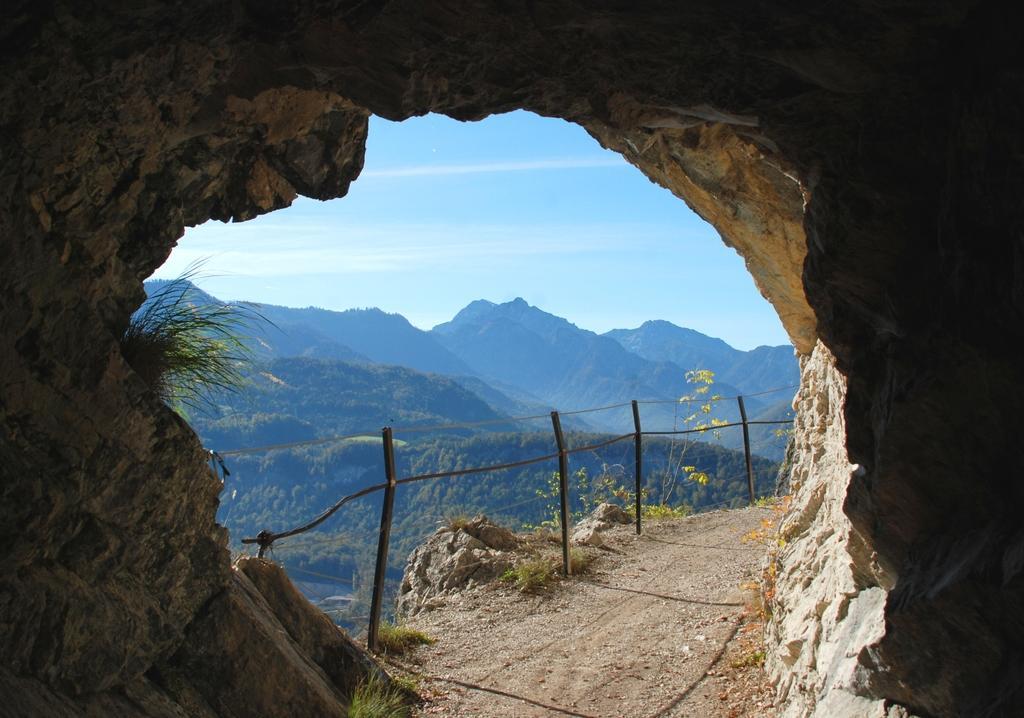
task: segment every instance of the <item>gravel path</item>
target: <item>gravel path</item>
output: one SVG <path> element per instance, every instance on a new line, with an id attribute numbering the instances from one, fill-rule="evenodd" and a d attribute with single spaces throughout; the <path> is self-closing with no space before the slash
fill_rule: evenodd
<path id="1" fill-rule="evenodd" d="M 770 691 L 756 659 L 760 638 L 759 624 L 749 609 L 751 591 L 740 587 L 755 577 L 765 548 L 740 539 L 774 515 L 769 508 L 712 512 L 684 519 L 649 522 L 638 538 L 627 525 L 604 533 L 607 548 L 586 575 L 561 582 L 539 595 L 520 594 L 500 582 L 450 597 L 444 607 L 415 617 L 410 623 L 438 640 L 434 646 L 421 648 L 401 662 L 408 671 L 419 675 L 427 702 L 418 709 L 417 716 L 499 717 L 562 716 L 667 718 L 677 716 L 771 716 Z"/>

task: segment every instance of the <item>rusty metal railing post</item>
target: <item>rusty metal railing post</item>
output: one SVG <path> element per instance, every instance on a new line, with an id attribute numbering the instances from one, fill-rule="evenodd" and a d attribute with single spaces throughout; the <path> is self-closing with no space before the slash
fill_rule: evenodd
<path id="1" fill-rule="evenodd" d="M 558 411 L 551 411 L 551 418 L 558 451 L 559 474 L 560 513 L 563 561 L 563 575 L 567 576 L 571 574 L 569 543 L 569 524 L 570 516 L 569 512 L 568 479 L 568 457 Z"/>
<path id="2" fill-rule="evenodd" d="M 737 396 L 738 405 L 740 413 L 742 425 L 746 466 L 746 470 L 748 483 L 749 501 L 750 505 L 755 504 L 755 493 L 751 451 L 750 446 L 749 427 L 743 396 Z"/>
<path id="3" fill-rule="evenodd" d="M 635 459 L 635 531 L 637 535 L 641 535 L 642 497 L 642 432 L 640 419 L 639 408 L 637 400 L 631 400 L 635 432 L 634 437 Z"/>
<path id="4" fill-rule="evenodd" d="M 396 488 L 396 477 L 392 431 L 391 427 L 385 427 L 382 431 L 386 479 L 387 483 L 384 492 L 375 568 L 367 638 L 367 648 L 375 653 L 379 647 L 379 631 L 387 565 L 387 559 Z"/>

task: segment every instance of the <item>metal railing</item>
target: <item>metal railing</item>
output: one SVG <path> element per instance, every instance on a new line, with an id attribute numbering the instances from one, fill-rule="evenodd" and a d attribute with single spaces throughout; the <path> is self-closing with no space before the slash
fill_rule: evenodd
<path id="1" fill-rule="evenodd" d="M 448 471 L 431 472 L 397 478 L 393 435 L 398 429 L 388 426 L 381 429 L 385 480 L 343 497 L 309 522 L 282 532 L 262 530 L 256 536 L 243 538 L 242 544 L 258 546 L 258 556 L 262 558 L 275 542 L 310 531 L 328 519 L 347 503 L 379 491 L 384 491 L 374 571 L 367 640 L 368 649 L 379 650 L 378 634 L 382 610 L 396 488 L 401 484 L 504 470 L 558 459 L 558 498 L 562 551 L 562 574 L 568 577 L 572 570 L 569 548 L 570 510 L 568 457 L 573 454 L 592 451 L 628 440 L 633 440 L 635 452 L 635 531 L 638 536 L 642 531 L 643 436 L 692 435 L 732 427 L 742 426 L 749 504 L 755 504 L 754 474 L 750 444 L 749 425 L 790 425 L 793 420 L 753 421 L 748 419 L 743 396 L 736 396 L 741 421 L 672 431 L 644 431 L 641 425 L 640 404 L 699 402 L 703 403 L 728 400 L 722 398 L 657 401 L 638 401 L 566 412 L 550 411 L 550 419 L 557 451 L 517 461 Z M 631 406 L 634 430 L 591 445 L 567 448 L 560 417 Z M 229 475 L 222 457 L 319 445 L 372 435 L 368 431 L 342 436 L 218 452 L 210 451 L 211 465 Z M 458 424 L 444 424 L 427 427 L 405 427 L 402 431 L 430 431 L 455 428 L 466 428 L 545 418 L 545 414 Z M 783 387 L 773 392 L 794 387 Z"/>

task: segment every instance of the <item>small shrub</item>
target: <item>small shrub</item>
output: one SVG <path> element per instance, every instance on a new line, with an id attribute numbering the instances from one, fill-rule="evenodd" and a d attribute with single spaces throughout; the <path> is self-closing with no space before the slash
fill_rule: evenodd
<path id="1" fill-rule="evenodd" d="M 445 519 L 445 526 L 452 531 L 456 531 L 465 529 L 472 519 L 468 516 L 464 514 L 457 514 L 459 515 L 447 516 Z"/>
<path id="2" fill-rule="evenodd" d="M 547 587 L 556 577 L 556 572 L 550 560 L 543 558 L 537 558 L 521 562 L 501 575 L 501 580 L 512 583 L 522 592 L 533 592 Z"/>
<path id="3" fill-rule="evenodd" d="M 731 662 L 732 668 L 739 668 L 761 666 L 764 664 L 766 654 L 764 650 L 754 650 L 744 655 L 739 657 Z"/>
<path id="4" fill-rule="evenodd" d="M 644 504 L 642 507 L 642 517 L 648 519 L 656 519 L 683 518 L 692 514 L 693 508 L 685 504 L 674 507 L 664 504 Z"/>
<path id="5" fill-rule="evenodd" d="M 392 680 L 395 685 L 407 694 L 413 695 L 419 698 L 421 687 L 421 682 L 419 676 L 410 674 L 408 675 L 392 675 Z"/>
<path id="6" fill-rule="evenodd" d="M 570 548 L 570 564 L 572 575 L 581 575 L 587 573 L 597 556 L 587 553 L 579 548 Z"/>
<path id="7" fill-rule="evenodd" d="M 347 718 L 408 718 L 410 711 L 400 687 L 388 685 L 383 679 L 376 675 L 372 675 L 357 686 L 350 703 L 347 713 Z"/>
<path id="8" fill-rule="evenodd" d="M 379 644 L 384 653 L 402 654 L 419 645 L 431 645 L 437 641 L 421 631 L 402 625 L 395 625 L 385 621 L 380 624 L 378 634 Z"/>
<path id="9" fill-rule="evenodd" d="M 252 352 L 244 340 L 245 331 L 266 320 L 249 304 L 209 303 L 191 282 L 198 270 L 194 265 L 180 277 L 159 287 L 132 317 L 120 340 L 121 353 L 131 367 L 167 404 L 180 411 L 184 407 L 201 408 L 206 392 L 213 390 L 235 390 L 244 383 L 243 369 L 251 362 Z"/>

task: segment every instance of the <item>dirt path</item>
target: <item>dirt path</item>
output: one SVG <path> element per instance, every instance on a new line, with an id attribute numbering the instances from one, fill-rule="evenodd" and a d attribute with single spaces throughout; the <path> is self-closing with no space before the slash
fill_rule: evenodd
<path id="1" fill-rule="evenodd" d="M 417 616 L 409 624 L 438 639 L 435 645 L 420 649 L 403 663 L 420 676 L 423 692 L 430 698 L 416 715 L 469 717 L 586 716 L 590 717 L 771 716 L 770 695 L 755 653 L 759 646 L 759 627 L 747 607 L 751 598 L 740 586 L 754 578 L 765 549 L 740 538 L 773 516 L 771 510 L 755 508 L 704 514 L 681 520 L 649 522 L 642 537 L 635 536 L 628 525 L 604 533 L 607 548 L 588 574 L 560 584 L 541 595 L 522 595 L 499 583 L 452 597 L 443 608 Z"/>

